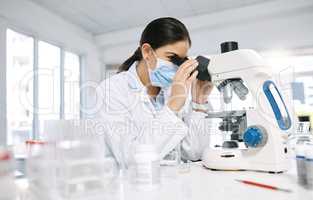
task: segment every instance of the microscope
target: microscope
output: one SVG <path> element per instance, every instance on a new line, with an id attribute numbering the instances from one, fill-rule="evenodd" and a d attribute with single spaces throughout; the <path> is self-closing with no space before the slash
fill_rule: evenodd
<path id="1" fill-rule="evenodd" d="M 287 105 L 286 104 L 278 86 L 272 78 L 271 69 L 259 54 L 253 50 L 247 49 L 238 49 L 238 43 L 234 42 L 226 42 L 221 44 L 222 53 L 211 57 L 208 62 L 207 68 L 198 69 L 200 74 L 207 73 L 213 83 L 217 88 L 221 95 L 222 102 L 227 109 L 217 112 L 207 112 L 207 118 L 217 118 L 221 120 L 219 124 L 218 128 L 222 133 L 231 134 L 220 146 L 208 147 L 204 150 L 202 157 L 203 165 L 207 168 L 214 170 L 243 170 L 260 171 L 274 173 L 286 172 L 289 168 L 289 151 L 286 144 L 287 131 L 291 129 L 292 124 Z M 233 109 L 231 105 L 236 94 L 238 100 L 243 101 L 250 95 L 253 103 L 252 105 L 239 110 Z"/>

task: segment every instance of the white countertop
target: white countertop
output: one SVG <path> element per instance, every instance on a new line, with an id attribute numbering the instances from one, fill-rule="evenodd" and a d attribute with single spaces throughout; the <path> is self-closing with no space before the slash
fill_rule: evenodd
<path id="1" fill-rule="evenodd" d="M 109 191 L 105 191 L 101 199 L 108 199 L 112 200 L 116 199 L 121 200 L 136 200 L 141 199 L 145 200 L 150 199 L 175 200 L 173 199 L 182 200 L 219 199 L 246 200 L 264 200 L 268 199 L 279 200 L 313 200 L 313 190 L 308 190 L 297 184 L 297 177 L 294 169 L 282 174 L 273 174 L 258 172 L 240 171 L 213 171 L 206 169 L 199 163 L 192 163 L 189 172 L 182 173 L 172 167 L 162 167 L 162 183 L 159 189 L 147 191 L 136 189 L 126 181 L 122 181 L 123 184 L 115 183 Z M 287 189 L 291 189 L 293 193 L 288 193 L 266 189 L 248 185 L 235 181 L 235 179 L 240 179 L 253 181 L 271 185 Z M 20 193 L 23 197 L 19 199 L 26 200 L 25 195 L 25 191 L 28 191 L 24 179 L 16 182 L 21 189 Z"/>

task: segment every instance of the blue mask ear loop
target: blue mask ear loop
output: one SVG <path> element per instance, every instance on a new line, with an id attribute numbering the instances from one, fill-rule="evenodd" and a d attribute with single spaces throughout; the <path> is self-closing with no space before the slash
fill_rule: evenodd
<path id="1" fill-rule="evenodd" d="M 154 118 L 156 117 L 156 113 L 154 109 L 151 108 L 152 105 L 153 107 L 151 100 L 150 102 L 150 98 L 148 102 L 146 101 L 144 101 L 145 106 L 150 110 Z M 148 63 L 145 59 L 146 66 L 148 70 L 148 74 L 152 73 L 150 72 L 156 68 L 156 65 L 154 69 L 152 69 L 150 68 Z M 155 58 L 156 62 L 157 65 L 157 56 L 153 49 L 151 47 L 152 51 L 152 52 Z M 151 84 L 151 79 L 150 81 L 150 86 Z M 149 74 L 149 79 L 150 79 L 150 75 Z"/>
<path id="2" fill-rule="evenodd" d="M 152 69 L 150 67 L 147 61 L 145 59 L 145 63 L 148 70 L 149 75 L 150 74 L 152 70 L 153 70 L 157 67 L 155 65 L 154 69 Z M 151 50 L 155 58 L 156 62 L 157 65 L 157 62 L 158 58 L 156 54 L 152 48 L 151 46 Z"/>
<path id="3" fill-rule="evenodd" d="M 152 69 L 150 68 L 147 61 L 146 60 L 146 65 L 148 69 L 148 70 L 149 80 L 150 78 L 150 76 L 151 72 L 156 69 L 158 61 L 158 57 L 155 52 L 154 49 L 153 50 L 151 46 L 151 50 L 155 58 L 155 60 L 156 66 Z M 151 80 L 150 80 L 150 84 L 151 84 Z"/>
<path id="4" fill-rule="evenodd" d="M 157 67 L 158 59 L 158 57 L 154 50 L 152 48 L 152 52 L 155 58 L 156 65 L 154 69 Z"/>

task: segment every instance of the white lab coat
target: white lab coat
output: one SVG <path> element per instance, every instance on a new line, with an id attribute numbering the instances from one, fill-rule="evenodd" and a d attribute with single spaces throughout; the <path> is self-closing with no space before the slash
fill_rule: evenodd
<path id="1" fill-rule="evenodd" d="M 108 126 L 106 130 L 108 144 L 113 148 L 111 149 L 116 155 L 117 159 L 129 160 L 130 153 L 136 144 L 141 143 L 151 143 L 157 146 L 161 158 L 165 157 L 168 153 L 180 144 L 183 159 L 196 160 L 200 159 L 204 148 L 209 145 L 210 130 L 211 124 L 210 119 L 205 118 L 205 114 L 201 112 L 196 112 L 191 109 L 190 102 L 190 94 L 184 107 L 181 112 L 175 113 L 168 108 L 165 102 L 161 109 L 157 109 L 148 96 L 145 88 L 138 77 L 136 69 L 137 63 L 134 63 L 128 71 L 119 73 L 103 81 L 97 89 L 97 105 L 99 112 L 99 117 L 107 122 Z M 164 98 L 166 103 L 169 91 L 161 91 L 165 93 Z"/>

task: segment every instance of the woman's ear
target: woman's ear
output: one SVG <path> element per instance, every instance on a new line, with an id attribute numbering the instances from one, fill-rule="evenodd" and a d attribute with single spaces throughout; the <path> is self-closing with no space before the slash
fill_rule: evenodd
<path id="1" fill-rule="evenodd" d="M 147 67 L 151 68 L 149 69 L 154 69 L 154 68 L 156 64 L 156 59 L 153 53 L 153 49 L 150 44 L 146 43 L 144 43 L 141 47 L 141 51 L 143 60 L 146 62 Z"/>
<path id="2" fill-rule="evenodd" d="M 151 57 L 152 51 L 151 53 L 152 47 L 149 45 L 151 44 L 145 43 L 141 46 L 141 48 L 142 58 L 146 60 L 147 61 L 151 59 Z"/>

